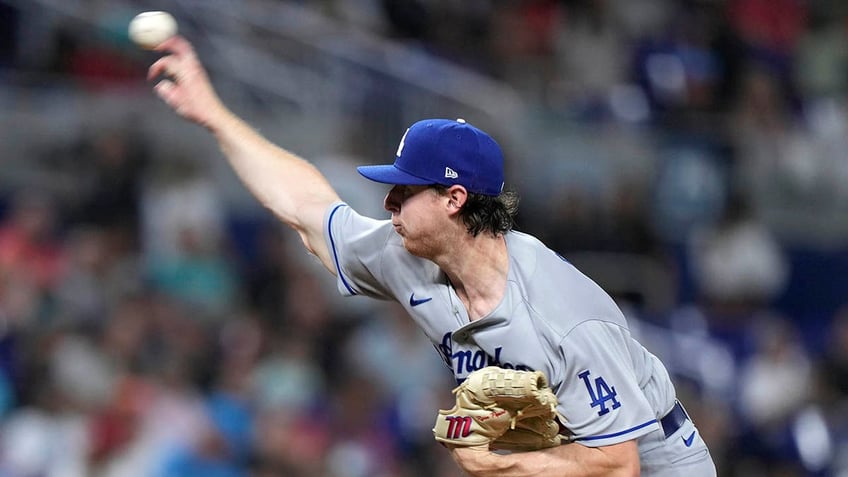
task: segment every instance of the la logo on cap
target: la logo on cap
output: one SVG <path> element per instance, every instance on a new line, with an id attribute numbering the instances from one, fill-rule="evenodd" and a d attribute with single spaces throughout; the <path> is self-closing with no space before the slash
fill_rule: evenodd
<path id="1" fill-rule="evenodd" d="M 401 139 L 396 153 L 396 157 L 400 157 L 405 144 L 405 140 L 407 135 L 409 131 L 408 127 L 406 131 L 404 134 Z"/>
<path id="2" fill-rule="evenodd" d="M 461 118 L 452 120 L 442 119 L 427 119 L 416 122 L 405 131 L 399 143 L 393 164 L 360 166 L 356 169 L 365 177 L 378 182 L 397 185 L 427 185 L 438 184 L 444 186 L 463 185 L 469 192 L 493 196 L 500 194 L 504 183 L 503 156 L 499 145 L 485 132 L 471 125 Z"/>

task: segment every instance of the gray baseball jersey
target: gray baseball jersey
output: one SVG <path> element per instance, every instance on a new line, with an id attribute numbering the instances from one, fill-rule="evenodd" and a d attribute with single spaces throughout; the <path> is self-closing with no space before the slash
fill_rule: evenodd
<path id="1" fill-rule="evenodd" d="M 559 400 L 559 409 L 577 440 L 587 446 L 605 446 L 641 437 L 659 429 L 658 419 L 671 409 L 675 401 L 675 391 L 664 365 L 632 337 L 623 314 L 608 294 L 568 262 L 530 235 L 514 231 L 506 234 L 509 263 L 507 286 L 502 301 L 489 315 L 472 322 L 444 273 L 433 262 L 408 254 L 389 221 L 363 217 L 343 202 L 330 207 L 325 216 L 325 238 L 336 266 L 338 289 L 345 295 L 361 295 L 399 301 L 432 342 L 460 383 L 472 371 L 489 365 L 544 371 Z"/>

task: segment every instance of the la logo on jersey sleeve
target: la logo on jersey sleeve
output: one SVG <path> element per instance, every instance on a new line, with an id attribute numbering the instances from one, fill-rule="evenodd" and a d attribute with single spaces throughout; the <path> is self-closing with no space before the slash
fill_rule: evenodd
<path id="1" fill-rule="evenodd" d="M 578 377 L 583 380 L 588 393 L 591 400 L 590 405 L 598 408 L 598 416 L 602 416 L 606 414 L 611 410 L 618 409 L 621 405 L 617 398 L 617 393 L 614 386 L 609 386 L 603 377 L 599 376 L 592 380 L 590 371 L 586 370 L 578 374 Z"/>

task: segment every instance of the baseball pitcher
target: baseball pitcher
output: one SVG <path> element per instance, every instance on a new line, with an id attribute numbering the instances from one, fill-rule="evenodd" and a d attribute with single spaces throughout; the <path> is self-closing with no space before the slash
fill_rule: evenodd
<path id="1" fill-rule="evenodd" d="M 383 203 L 392 219 L 380 220 L 362 216 L 340 199 L 321 173 L 307 161 L 269 142 L 224 106 L 213 89 L 189 42 L 177 35 L 156 47 L 167 54 L 150 66 L 149 79 L 164 77 L 154 87 L 157 94 L 182 117 L 208 128 L 242 181 L 263 205 L 299 234 L 305 247 L 336 277 L 340 293 L 399 301 L 427 335 L 457 379 L 455 407 L 435 412 L 434 434 L 464 471 L 473 476 L 599 475 L 714 476 L 716 472 L 707 445 L 677 398 L 665 366 L 632 336 L 624 316 L 606 292 L 561 257 L 532 236 L 512 230 L 518 196 L 505 189 L 502 150 L 488 134 L 461 119 L 425 119 L 408 127 L 391 164 L 358 167 L 364 177 L 390 186 Z"/>

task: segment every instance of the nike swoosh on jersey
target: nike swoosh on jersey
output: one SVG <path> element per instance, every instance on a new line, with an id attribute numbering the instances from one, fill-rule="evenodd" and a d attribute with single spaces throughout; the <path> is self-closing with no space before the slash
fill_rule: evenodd
<path id="1" fill-rule="evenodd" d="M 425 298 L 419 299 L 415 299 L 414 293 L 412 293 L 409 300 L 409 304 L 413 307 L 417 306 L 430 301 L 432 300 L 432 297 Z"/>
<path id="2" fill-rule="evenodd" d="M 687 447 L 691 447 L 693 443 L 696 432 L 694 430 L 691 435 L 687 438 L 685 438 L 681 437 L 684 443 Z"/>

